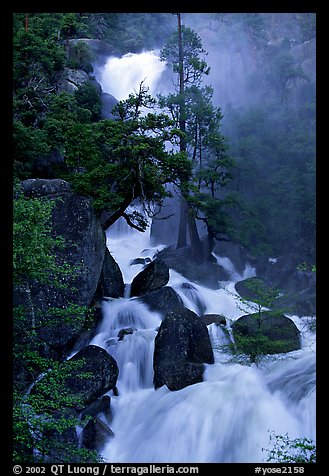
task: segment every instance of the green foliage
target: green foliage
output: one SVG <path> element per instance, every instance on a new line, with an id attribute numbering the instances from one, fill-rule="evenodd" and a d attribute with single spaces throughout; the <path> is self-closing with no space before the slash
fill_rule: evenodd
<path id="1" fill-rule="evenodd" d="M 227 155 L 235 158 L 234 176 L 227 166 L 225 188 L 240 192 L 239 206 L 225 207 L 231 218 L 236 237 L 255 254 L 277 254 L 285 245 L 290 249 L 303 235 L 310 243 L 315 237 L 315 97 L 314 88 L 306 78 L 294 55 L 292 37 L 297 43 L 315 38 L 315 13 L 292 14 L 228 13 L 210 15 L 217 31 L 212 41 L 232 41 L 241 46 L 250 43 L 250 48 L 257 53 L 255 61 L 261 58 L 262 64 L 250 87 L 272 81 L 271 91 L 283 96 L 287 106 L 278 104 L 277 97 L 272 103 L 262 102 L 261 107 L 228 111 L 226 119 L 233 119 L 231 128 L 232 138 Z M 173 34 L 177 17 L 171 14 L 141 13 L 28 13 L 28 32 L 25 31 L 25 13 L 15 13 L 13 17 L 14 161 L 14 173 L 21 179 L 35 176 L 34 163 L 39 159 L 46 159 L 52 151 L 58 150 L 71 167 L 75 162 L 75 170 L 81 168 L 81 154 L 86 161 L 89 153 L 94 164 L 101 158 L 98 149 L 106 156 L 107 145 L 98 143 L 95 148 L 94 131 L 83 127 L 99 119 L 99 98 L 90 91 L 84 91 L 78 102 L 73 94 L 64 93 L 56 94 L 58 73 L 66 66 L 88 68 L 90 54 L 83 42 L 70 42 L 69 57 L 66 50 L 66 39 L 84 37 L 104 39 L 123 53 L 149 47 L 153 49 L 156 40 L 161 48 L 168 38 L 167 54 L 173 59 L 177 71 L 177 32 Z M 183 26 L 183 37 L 186 48 L 186 79 L 190 83 L 208 72 L 205 62 L 206 53 L 197 34 Z M 191 111 L 185 115 L 189 122 L 190 158 L 193 158 L 196 122 L 191 119 L 199 116 L 198 126 L 203 133 L 201 118 L 209 117 L 206 104 L 207 92 L 202 88 L 205 106 L 202 113 L 197 100 L 194 106 L 191 98 Z M 289 107 L 289 93 L 296 82 L 305 84 L 301 106 Z M 209 169 L 201 171 L 196 181 L 201 180 L 211 188 L 217 174 L 214 162 Z M 68 177 L 74 170 L 67 170 L 66 164 L 51 166 L 53 177 Z M 177 120 L 177 107 L 181 100 L 177 94 L 172 95 L 170 109 L 173 119 Z M 74 136 L 83 137 L 80 149 L 74 146 Z M 70 107 L 65 102 L 69 96 L 76 101 Z M 63 110 L 57 103 L 57 95 L 62 97 Z M 289 39 L 275 43 L 272 39 L 285 37 Z M 97 208 L 105 200 L 97 198 Z M 203 151 L 203 166 L 207 159 Z M 257 183 L 257 187 L 251 187 L 250 183 Z M 181 136 L 178 130 L 177 142 Z"/>
<path id="2" fill-rule="evenodd" d="M 101 110 L 101 100 L 99 92 L 96 87 L 91 83 L 87 82 L 78 88 L 75 94 L 77 101 L 77 105 L 82 108 L 91 111 L 91 116 L 90 121 L 96 121 L 101 118 L 100 114 Z"/>
<path id="3" fill-rule="evenodd" d="M 37 382 L 37 393 L 32 392 L 23 396 L 18 391 L 14 391 L 13 420 L 14 446 L 13 461 L 17 463 L 68 462 L 103 462 L 96 451 L 91 451 L 84 448 L 79 448 L 72 438 L 75 433 L 76 425 L 84 426 L 88 419 L 80 420 L 69 409 L 78 403 L 77 398 L 70 395 L 65 386 L 65 381 L 71 374 L 78 372 L 82 362 L 68 362 L 64 365 L 54 361 L 47 361 L 53 368 L 47 370 L 46 375 Z M 89 377 L 81 374 L 81 378 Z"/>
<path id="4" fill-rule="evenodd" d="M 42 314 L 42 324 L 39 323 L 39 316 L 29 299 L 29 281 L 33 280 L 59 287 L 65 286 L 65 279 L 76 271 L 65 263 L 59 264 L 56 259 L 56 249 L 66 245 L 61 237 L 53 237 L 51 231 L 51 214 L 55 202 L 39 198 L 26 198 L 17 185 L 14 191 L 13 255 L 14 283 L 17 289 L 24 290 L 27 297 L 25 306 L 18 306 L 14 309 L 13 334 L 14 380 L 13 399 L 13 461 L 17 463 L 45 462 L 49 461 L 72 462 L 95 462 L 100 461 L 96 453 L 85 449 L 79 449 L 75 443 L 68 441 L 68 436 L 74 432 L 77 424 L 84 424 L 73 416 L 68 417 L 64 410 L 74 408 L 79 402 L 76 397 L 70 394 L 65 383 L 72 373 L 78 373 L 82 361 L 59 363 L 53 353 L 41 338 L 39 332 L 40 326 L 55 324 L 60 320 L 70 325 L 71 328 L 81 328 L 81 319 L 84 323 L 87 312 L 86 308 L 75 305 L 69 305 L 65 308 L 50 308 Z M 47 375 L 37 382 L 38 393 L 27 391 L 28 387 L 35 382 L 43 373 Z M 88 374 L 80 372 L 80 378 L 88 378 Z"/>
<path id="5" fill-rule="evenodd" d="M 246 297 L 239 296 L 241 295 L 236 296 L 241 305 L 237 305 L 239 309 L 247 313 L 255 310 L 255 304 L 260 319 L 263 308 L 271 308 L 273 304 L 278 297 L 280 293 L 280 291 L 267 285 L 260 279 L 256 277 L 252 277 L 245 280 L 244 283 L 247 289 Z M 275 312 L 282 312 L 282 310 Z"/>
<path id="6" fill-rule="evenodd" d="M 29 29 L 25 32 L 24 23 L 13 23 L 16 28 L 14 32 L 13 43 L 13 78 L 14 100 L 14 116 L 16 120 L 21 120 L 25 126 L 36 126 L 47 109 L 49 100 L 51 95 L 54 91 L 54 84 L 58 71 L 64 68 L 65 60 L 65 54 L 62 46 L 51 37 L 49 31 L 47 38 L 41 37 L 39 33 L 39 28 L 34 28 L 33 17 L 29 19 Z"/>
<path id="7" fill-rule="evenodd" d="M 202 56 L 206 56 L 206 51 L 203 49 L 201 39 L 199 35 L 191 29 L 182 25 L 181 31 L 182 35 L 183 52 L 184 52 L 183 60 L 184 82 L 187 85 L 192 84 L 196 86 L 200 85 L 203 75 L 209 75 L 209 68 Z M 160 55 L 160 59 L 171 64 L 173 72 L 178 73 L 180 69 L 179 58 L 178 35 L 177 30 L 168 40 L 161 50 Z"/>
<path id="8" fill-rule="evenodd" d="M 57 44 L 54 40 L 49 38 L 48 41 L 44 41 L 38 34 L 33 32 L 31 25 L 27 33 L 23 27 L 18 29 L 14 37 L 13 42 L 14 54 L 13 58 L 14 64 L 14 74 L 13 78 L 15 87 L 30 86 L 35 86 L 40 79 L 44 76 L 44 80 L 50 81 L 55 71 L 59 70 L 63 67 L 65 58 L 64 52 L 61 46 Z"/>
<path id="9" fill-rule="evenodd" d="M 84 426 L 88 420 L 79 420 L 71 409 L 79 405 L 80 401 L 78 396 L 70 394 L 65 381 L 71 377 L 73 373 L 83 380 L 91 377 L 90 373 L 81 371 L 82 360 L 62 363 L 51 358 L 42 356 L 43 345 L 38 344 L 37 329 L 33 328 L 28 330 L 25 310 L 16 310 L 15 314 L 14 347 L 14 369 L 15 369 L 13 409 L 13 459 L 14 463 L 67 462 L 103 462 L 97 452 L 78 447 L 75 441 L 75 429 L 77 425 Z M 26 385 L 22 385 L 21 377 L 23 370 L 36 386 L 36 391 L 26 392 Z M 66 318 L 74 323 L 75 316 L 69 316 L 67 309 Z M 20 369 L 17 374 L 17 360 Z M 20 314 L 20 326 L 18 322 L 18 314 Z"/>
<path id="10" fill-rule="evenodd" d="M 45 312 L 42 312 L 42 322 L 46 322 L 48 327 L 52 327 L 52 325 L 57 326 L 58 321 L 64 324 L 68 324 L 74 333 L 75 330 L 79 331 L 82 327 L 85 322 L 88 309 L 85 307 L 74 304 L 70 304 L 63 308 L 52 307 Z M 37 318 L 40 316 L 36 316 Z"/>
<path id="11" fill-rule="evenodd" d="M 182 26 L 181 37 L 183 56 L 180 60 L 178 31 L 172 36 L 161 50 L 160 58 L 172 65 L 173 72 L 179 74 L 182 62 L 184 87 L 180 86 L 179 91 L 166 97 L 160 97 L 160 105 L 168 110 L 183 134 L 184 141 L 180 141 L 180 150 L 186 150 L 193 166 L 193 171 L 187 179 L 181 186 L 181 191 L 189 206 L 189 217 L 200 219 L 206 223 L 209 236 L 213 238 L 221 233 L 231 233 L 230 221 L 226 210 L 234 203 L 233 195 L 224 197 L 223 189 L 232 178 L 231 171 L 234 165 L 234 161 L 227 153 L 227 145 L 224 137 L 220 131 L 222 116 L 221 110 L 212 104 L 213 89 L 209 86 L 201 87 L 201 79 L 210 72 L 204 58 L 207 52 L 203 49 L 200 37 L 193 30 Z"/>
<path id="12" fill-rule="evenodd" d="M 267 460 L 268 462 L 283 463 L 316 463 L 316 449 L 315 442 L 309 438 L 305 437 L 291 439 L 287 433 L 284 435 L 278 435 L 273 433 L 270 436 L 271 449 L 262 449 L 266 451 L 268 456 Z"/>
<path id="13" fill-rule="evenodd" d="M 64 38 L 68 38 L 72 37 L 77 33 L 78 29 L 78 14 L 74 13 L 65 13 L 61 19 L 60 31 Z"/>
<path id="14" fill-rule="evenodd" d="M 28 198 L 21 194 L 17 188 L 15 192 L 17 195 L 14 200 L 13 217 L 13 272 L 14 282 L 18 284 L 28 280 L 35 279 L 44 283 L 49 282 L 50 276 L 53 281 L 59 283 L 59 278 L 73 272 L 66 265 L 58 266 L 55 259 L 54 250 L 58 247 L 64 247 L 64 240 L 58 236 L 54 238 L 51 234 L 51 213 L 55 202 L 39 198 Z"/>
<path id="15" fill-rule="evenodd" d="M 47 138 L 46 132 L 40 129 L 36 129 L 30 126 L 26 126 L 20 121 L 14 121 L 13 126 L 13 139 L 14 143 L 13 152 L 13 163 L 15 176 L 19 178 L 29 178 L 32 174 L 32 167 L 33 163 L 38 157 L 43 156 L 50 152 L 50 146 L 47 142 L 46 138 Z"/>
<path id="16" fill-rule="evenodd" d="M 234 295 L 239 302 L 237 306 L 241 311 L 247 314 L 254 312 L 249 317 L 255 321 L 254 330 L 250 333 L 242 331 L 235 332 L 234 337 L 234 343 L 233 350 L 247 354 L 250 358 L 252 362 L 256 362 L 260 355 L 287 352 L 289 349 L 289 343 L 284 339 L 271 339 L 263 334 L 262 323 L 263 313 L 264 309 L 270 309 L 279 295 L 279 290 L 268 286 L 261 280 L 255 277 L 245 280 L 245 285 L 247 289 L 246 296 Z M 281 315 L 283 311 L 281 308 L 277 310 L 267 310 L 265 314 L 272 315 Z"/>
<path id="17" fill-rule="evenodd" d="M 112 112 L 118 116 L 117 120 L 104 120 L 89 125 L 75 124 L 66 136 L 66 150 L 67 162 L 71 168 L 68 177 L 76 191 L 92 197 L 95 209 L 100 212 L 105 209 L 113 214 L 113 222 L 121 216 L 125 217 L 130 224 L 134 224 L 138 228 L 143 228 L 126 209 L 134 200 L 139 199 L 145 204 L 160 203 L 167 194 L 165 187 L 166 183 L 183 180 L 190 170 L 190 162 L 180 153 L 176 153 L 165 148 L 165 141 L 174 142 L 178 132 L 172 128 L 173 123 L 167 115 L 150 112 L 142 117 L 141 112 L 142 107 L 154 108 L 155 101 L 148 95 L 147 90 L 142 85 L 139 94 L 131 94 L 127 100 L 119 102 Z"/>
<path id="18" fill-rule="evenodd" d="M 304 261 L 304 262 L 297 265 L 296 269 L 303 272 L 316 272 L 316 265 L 314 264 L 309 264 Z"/>
<path id="19" fill-rule="evenodd" d="M 182 28 L 185 49 L 184 66 L 185 95 L 171 94 L 162 102 L 170 114 L 141 113 L 156 104 L 141 85 L 140 92 L 118 104 L 114 121 L 100 121 L 100 99 L 95 88 L 88 82 L 74 94 L 57 91 L 58 76 L 65 66 L 91 72 L 90 53 L 85 44 L 67 40 L 82 37 L 101 38 L 123 53 L 138 51 L 168 42 L 162 52 L 163 59 L 169 60 L 174 72 L 179 72 L 177 32 L 173 34 L 176 18 L 172 14 L 141 13 L 28 13 L 28 31 L 25 31 L 25 13 L 15 13 L 13 19 L 13 101 L 14 175 L 20 179 L 34 177 L 36 160 L 46 158 L 54 151 L 59 151 L 66 163 L 50 168 L 53 176 L 68 179 L 76 191 L 93 198 L 95 208 L 100 214 L 105 208 L 110 214 L 109 225 L 123 215 L 128 223 L 141 230 L 145 229 L 145 218 L 137 211 L 129 212 L 129 205 L 136 200 L 141 201 L 147 211 L 166 196 L 165 184 L 176 183 L 189 200 L 193 215 L 206 221 L 209 234 L 232 233 L 250 249 L 267 253 L 280 252 L 286 245 L 290 250 L 302 236 L 310 243 L 314 240 L 315 216 L 315 94 L 292 53 L 289 41 L 267 47 L 261 74 L 252 83 L 253 88 L 262 80 L 270 82 L 281 100 L 288 105 L 290 89 L 295 82 L 304 80 L 304 105 L 294 109 L 277 105 L 277 101 L 247 110 L 229 111 L 233 118 L 230 150 L 220 131 L 222 112 L 211 104 L 212 88 L 200 88 L 202 78 L 209 73 L 200 37 L 187 27 Z M 64 461 L 97 461 L 96 455 L 88 452 L 77 454 L 77 448 L 60 438 L 77 423 L 71 418 L 53 414 L 72 403 L 70 395 L 58 391 L 62 384 L 61 367 L 38 334 L 38 317 L 28 307 L 16 308 L 14 314 L 14 349 L 15 369 L 14 410 L 15 462 L 31 462 L 35 448 L 41 459 L 46 455 L 62 455 Z M 38 199 L 27 199 L 15 191 L 14 208 L 14 282 L 24 287 L 30 279 L 59 286 L 74 270 L 55 262 L 55 249 L 64 245 L 60 237 L 51 237 L 50 219 L 53 203 Z M 268 44 L 268 21 L 263 14 L 212 14 L 216 21 L 232 27 L 232 40 L 242 47 L 247 41 L 255 52 Z M 236 341 L 254 359 L 283 342 L 270 342 L 261 334 L 254 336 L 238 336 Z M 44 316 L 48 324 L 61 319 L 75 327 L 85 318 L 86 309 L 67 305 L 66 309 L 49 309 Z M 296 14 L 295 18 L 302 41 L 313 39 L 315 31 L 315 14 Z M 42 382 L 42 395 L 25 397 L 26 385 L 50 369 L 53 374 Z M 272 293 L 255 288 L 258 318 L 262 308 L 271 305 Z M 178 145 L 183 137 L 187 142 L 189 159 L 184 152 L 168 151 L 163 144 Z M 187 126 L 184 132 L 179 127 L 179 107 L 185 101 L 184 119 Z M 271 26 L 282 39 L 281 29 L 270 20 Z M 57 433 L 57 437 L 46 440 L 47 430 Z M 245 36 L 235 35 L 241 26 Z M 234 164 L 237 178 L 232 181 Z"/>
<path id="20" fill-rule="evenodd" d="M 141 109 L 155 107 L 155 100 L 150 97 L 142 84 L 139 94 L 130 96 L 126 102 L 118 105 L 115 112 L 119 118 L 114 121 L 100 121 L 101 102 L 98 90 L 91 82 L 87 82 L 73 94 L 62 92 L 55 94 L 57 87 L 57 70 L 76 61 L 75 67 L 86 65 L 90 58 L 85 44 L 73 42 L 69 49 L 67 39 L 93 31 L 96 16 L 99 23 L 112 28 L 117 21 L 132 25 L 142 14 L 136 14 L 118 16 L 114 14 L 87 14 L 68 13 L 64 14 L 29 14 L 28 31 L 25 31 L 25 15 L 14 15 L 14 95 L 14 173 L 20 179 L 33 177 L 36 172 L 38 161 L 46 164 L 50 161 L 52 153 L 61 154 L 65 161 L 60 164 L 46 166 L 51 176 L 63 178 L 72 183 L 74 189 L 93 198 L 95 209 L 101 213 L 105 208 L 112 215 L 111 223 L 124 215 L 129 223 L 143 230 L 146 222 L 139 216 L 126 213 L 129 204 L 139 198 L 150 212 L 153 203 L 160 203 L 166 194 L 165 185 L 170 182 L 183 180 L 191 166 L 182 154 L 166 150 L 165 142 L 174 144 L 180 133 L 173 123 L 163 114 L 150 113 L 142 118 Z M 158 23 L 159 16 L 146 13 L 148 21 Z"/>
<path id="21" fill-rule="evenodd" d="M 295 109 L 283 107 L 271 103 L 267 106 L 249 108 L 244 111 L 232 111 L 232 128 L 230 146 L 230 154 L 235 157 L 237 173 L 237 178 L 227 187 L 231 190 L 236 190 L 240 194 L 239 207 L 235 209 L 235 214 L 232 218 L 242 243 L 255 254 L 266 253 L 267 256 L 281 254 L 284 249 L 294 249 L 301 239 L 312 244 L 315 238 L 315 197 L 316 193 L 315 168 L 315 119 L 312 98 L 308 98 L 309 104 Z"/>
<path id="22" fill-rule="evenodd" d="M 92 60 L 94 59 L 92 54 L 89 48 L 88 44 L 82 41 L 78 41 L 78 42 L 70 46 L 69 56 L 67 60 L 67 66 L 72 69 L 80 69 L 84 71 L 88 74 L 93 72 Z"/>
<path id="23" fill-rule="evenodd" d="M 234 344 L 232 347 L 233 351 L 237 351 L 249 356 L 251 362 L 257 362 L 259 356 L 267 354 L 273 354 L 285 352 L 289 351 L 289 345 L 286 340 L 282 339 L 277 339 L 273 340 L 263 334 L 260 329 L 260 331 L 256 332 L 251 335 L 244 335 L 239 333 L 235 333 L 234 340 Z M 257 319 L 256 315 L 254 319 Z"/>
<path id="24" fill-rule="evenodd" d="M 40 350 L 35 348 L 36 344 L 35 329 L 29 334 L 32 338 L 29 342 L 21 340 L 15 344 L 14 353 L 14 362 L 18 359 L 28 372 L 36 377 L 41 372 L 46 373 L 37 383 L 37 392 L 28 392 L 20 389 L 20 382 L 14 380 L 13 418 L 13 461 L 17 463 L 46 462 L 102 462 L 96 452 L 80 448 L 71 439 L 77 425 L 84 426 L 87 420 L 81 421 L 69 410 L 79 404 L 79 398 L 70 394 L 66 385 L 66 381 L 73 373 L 84 379 L 90 378 L 90 374 L 80 372 L 81 361 L 70 361 L 63 364 L 48 357 L 42 357 Z"/>

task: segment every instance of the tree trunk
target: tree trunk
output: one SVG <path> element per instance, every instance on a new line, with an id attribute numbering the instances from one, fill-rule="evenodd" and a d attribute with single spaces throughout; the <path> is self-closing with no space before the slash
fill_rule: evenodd
<path id="1" fill-rule="evenodd" d="M 180 152 L 186 152 L 186 142 L 185 133 L 186 129 L 185 112 L 184 82 L 183 59 L 182 33 L 181 30 L 181 18 L 180 13 L 177 14 L 178 22 L 178 39 L 179 61 L 179 91 L 180 95 L 179 116 L 179 126 L 180 130 L 185 134 L 180 137 Z M 178 237 L 177 244 L 176 248 L 186 247 L 187 243 L 187 214 L 188 208 L 187 203 L 184 197 L 182 195 L 180 205 L 180 216 Z"/>
<path id="2" fill-rule="evenodd" d="M 181 20 L 180 14 L 178 12 L 178 39 L 179 61 L 179 91 L 180 95 L 179 118 L 179 128 L 184 134 L 180 136 L 180 152 L 186 152 L 186 140 L 185 135 L 186 130 L 185 97 L 184 77 L 183 60 L 184 57 L 182 41 Z"/>
<path id="3" fill-rule="evenodd" d="M 191 209 L 189 209 L 187 214 L 188 220 L 188 226 L 190 238 L 191 255 L 192 259 L 195 263 L 200 264 L 203 262 L 204 256 L 202 243 L 200 239 L 196 224 L 196 220 L 191 212 Z"/>
<path id="4" fill-rule="evenodd" d="M 180 212 L 179 227 L 178 238 L 176 248 L 182 248 L 187 246 L 187 216 L 188 208 L 187 203 L 184 197 L 181 197 L 180 202 Z"/>
<path id="5" fill-rule="evenodd" d="M 202 246 L 197 229 L 195 219 L 191 213 L 189 213 L 189 206 L 184 197 L 182 196 L 180 206 L 180 217 L 178 239 L 176 248 L 186 247 L 187 243 L 187 226 L 189 230 L 192 256 L 192 260 L 199 264 L 203 260 Z M 185 95 L 184 72 L 184 66 L 183 61 L 184 57 L 182 37 L 181 20 L 181 16 L 179 12 L 177 15 L 178 21 L 178 42 L 179 64 L 179 91 L 180 95 L 179 114 L 179 125 L 180 131 L 184 133 L 180 137 L 180 152 L 186 153 L 186 139 L 185 135 L 186 129 L 186 114 Z"/>

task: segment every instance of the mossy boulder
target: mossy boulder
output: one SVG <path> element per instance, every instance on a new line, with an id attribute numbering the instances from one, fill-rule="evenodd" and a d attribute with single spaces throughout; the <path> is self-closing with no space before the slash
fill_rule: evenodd
<path id="1" fill-rule="evenodd" d="M 276 312 L 262 312 L 260 313 L 255 313 L 242 316 L 233 323 L 232 328 L 234 338 L 237 350 L 247 354 L 254 360 L 259 354 L 271 354 L 288 352 L 301 349 L 300 332 L 292 320 L 284 315 Z"/>
<path id="2" fill-rule="evenodd" d="M 193 312 L 186 308 L 179 311 L 168 313 L 162 322 L 155 340 L 154 357 L 153 365 L 154 369 L 154 387 L 158 388 L 166 384 L 169 390 L 178 390 L 190 385 L 203 381 L 204 365 L 206 363 L 210 364 L 214 363 L 214 356 L 207 328 L 200 318 Z"/>

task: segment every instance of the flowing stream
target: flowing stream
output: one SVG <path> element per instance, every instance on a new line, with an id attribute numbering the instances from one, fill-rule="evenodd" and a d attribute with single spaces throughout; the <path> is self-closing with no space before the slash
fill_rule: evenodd
<path id="1" fill-rule="evenodd" d="M 120 221 L 107 230 L 107 246 L 122 270 L 126 288 L 125 298 L 105 299 L 102 304 L 103 318 L 97 334 L 90 343 L 105 348 L 116 360 L 119 367 L 119 375 L 117 383 L 118 395 L 109 392 L 113 419 L 110 424 L 115 436 L 108 439 L 100 454 L 107 460 L 114 463 L 227 463 L 266 462 L 273 435 L 288 435 L 290 439 L 307 437 L 315 441 L 315 337 L 311 331 L 306 331 L 308 317 L 290 316 L 302 333 L 302 350 L 271 356 L 264 356 L 257 365 L 233 355 L 229 350 L 231 322 L 247 312 L 239 310 L 234 283 L 254 274 L 254 270 L 247 265 L 243 275 L 239 275 L 227 257 L 216 256 L 217 261 L 230 272 L 230 281 L 218 283 L 218 289 L 209 289 L 191 281 L 171 269 L 169 283 L 183 299 L 184 305 L 198 314 L 223 314 L 227 320 L 227 332 L 215 324 L 208 325 L 208 329 L 214 352 L 215 364 L 205 366 L 204 381 L 176 391 L 169 391 L 166 386 L 153 390 L 153 362 L 154 340 L 163 315 L 152 311 L 138 299 L 128 297 L 132 280 L 143 268 L 143 264 L 130 264 L 136 258 L 152 258 L 164 245 L 150 246 L 150 228 L 144 233 L 129 229 Z M 140 82 L 146 78 L 152 93 L 157 92 L 165 65 L 159 62 L 155 52 L 145 52 L 138 55 L 127 54 L 121 58 L 110 58 L 97 78 L 105 92 L 112 94 L 118 99 L 126 99 L 131 92 L 138 89 Z M 134 332 L 119 340 L 118 331 L 128 327 Z"/>
<path id="2" fill-rule="evenodd" d="M 188 463 L 221 462 L 242 463 L 267 461 L 273 435 L 288 435 L 290 439 L 305 437 L 315 440 L 315 346 L 313 333 L 303 331 L 303 344 L 301 350 L 274 356 L 264 356 L 257 365 L 233 355 L 228 348 L 230 334 L 215 324 L 208 325 L 208 329 L 214 352 L 215 364 L 205 364 L 204 381 L 176 391 L 169 391 L 166 386 L 153 390 L 153 362 L 154 340 L 163 315 L 152 311 L 138 299 L 127 297 L 117 299 L 103 299 L 103 319 L 97 334 L 90 342 L 107 350 L 118 361 L 119 375 L 117 383 L 118 395 L 110 391 L 113 419 L 110 424 L 115 436 L 109 439 L 102 451 L 102 456 L 109 461 L 117 463 Z M 220 282 L 217 290 L 209 289 L 191 281 L 171 269 L 169 283 L 183 299 L 184 305 L 199 315 L 213 313 L 226 315 L 228 324 L 244 314 L 237 306 L 234 283 L 253 274 L 254 270 L 247 266 L 243 276 L 239 276 L 228 258 L 216 257 L 231 273 L 232 281 Z M 163 246 L 150 247 L 149 229 L 143 234 L 133 230 L 127 230 L 122 224 L 107 229 L 107 245 L 122 270 L 127 290 L 134 276 L 144 268 L 142 264 L 130 264 L 134 258 L 152 258 Z M 118 332 L 128 326 L 134 331 L 119 341 Z M 303 330 L 307 318 L 291 317 L 298 327 Z"/>

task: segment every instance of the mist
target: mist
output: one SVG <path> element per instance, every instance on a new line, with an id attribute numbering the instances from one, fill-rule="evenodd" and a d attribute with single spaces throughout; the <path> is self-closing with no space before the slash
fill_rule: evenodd
<path id="1" fill-rule="evenodd" d="M 203 86 L 210 85 L 213 89 L 212 103 L 223 113 L 222 130 L 228 145 L 230 155 L 237 161 L 232 182 L 225 190 L 237 193 L 244 202 L 244 211 L 231 210 L 234 227 L 241 230 L 240 239 L 244 245 L 252 248 L 259 247 L 271 254 L 283 249 L 289 250 L 303 239 L 309 243 L 300 254 L 307 254 L 306 248 L 314 250 L 314 228 L 315 180 L 314 172 L 315 140 L 315 87 L 316 73 L 315 34 L 312 14 L 271 13 L 181 13 L 182 23 L 196 32 L 200 37 L 205 54 L 204 58 L 210 68 L 210 74 L 203 79 Z M 166 63 L 159 60 L 160 45 L 158 37 L 152 49 L 133 53 L 128 52 L 120 57 L 109 56 L 104 67 L 96 69 L 95 74 L 104 92 L 112 95 L 118 100 L 127 99 L 129 94 L 137 92 L 142 81 L 152 96 L 174 93 L 175 76 Z M 310 171 L 306 176 L 304 170 Z"/>
<path id="2" fill-rule="evenodd" d="M 159 60 L 159 52 L 154 51 L 146 51 L 139 53 L 128 53 L 120 57 L 113 56 L 109 57 L 104 67 L 98 70 L 96 77 L 102 86 L 103 91 L 113 95 L 118 101 L 127 99 L 128 95 L 138 91 L 141 83 L 148 87 L 151 95 L 158 93 L 161 88 L 160 79 L 162 74 L 166 68 L 166 64 Z"/>
<path id="3" fill-rule="evenodd" d="M 274 101 L 287 104 L 291 107 L 298 107 L 315 94 L 316 64 L 315 43 L 315 32 L 309 24 L 313 21 L 310 14 L 276 13 L 181 13 L 182 23 L 193 30 L 199 35 L 206 54 L 205 59 L 210 69 L 210 73 L 204 80 L 204 85 L 213 86 L 213 103 L 222 110 L 224 116 L 223 125 L 229 133 L 230 123 L 230 113 L 232 108 L 241 110 L 256 106 L 263 106 Z M 128 98 L 127 92 L 132 93 L 138 89 L 141 81 L 150 88 L 150 95 L 173 93 L 172 73 L 164 62 L 159 61 L 159 53 L 167 38 L 163 36 L 163 45 L 159 44 L 159 38 L 154 39 L 154 49 L 143 49 L 139 52 L 128 52 L 120 57 L 109 57 L 104 68 L 96 68 L 95 76 L 102 85 L 104 92 L 111 94 L 119 100 Z M 282 76 L 284 67 L 291 67 L 295 72 L 290 78 Z M 159 14 L 159 18 L 163 18 L 164 14 Z"/>
<path id="4" fill-rule="evenodd" d="M 254 13 L 209 14 L 187 13 L 182 15 L 182 20 L 184 24 L 197 32 L 201 39 L 203 47 L 207 53 L 205 58 L 210 68 L 210 73 L 205 82 L 213 87 L 214 91 L 213 100 L 214 104 L 220 107 L 224 113 L 232 108 L 240 108 L 264 104 L 279 98 L 274 76 L 279 74 L 283 65 L 279 63 L 290 59 L 282 58 L 284 49 L 295 59 L 296 65 L 305 71 L 305 77 L 288 79 L 286 86 L 288 103 L 297 105 L 302 103 L 305 99 L 302 94 L 303 88 L 311 83 L 314 87 L 316 69 L 315 58 L 315 34 L 310 27 L 308 37 L 303 30 L 307 14 L 264 13 L 260 14 Z M 270 64 L 277 61 L 277 65 Z"/>

